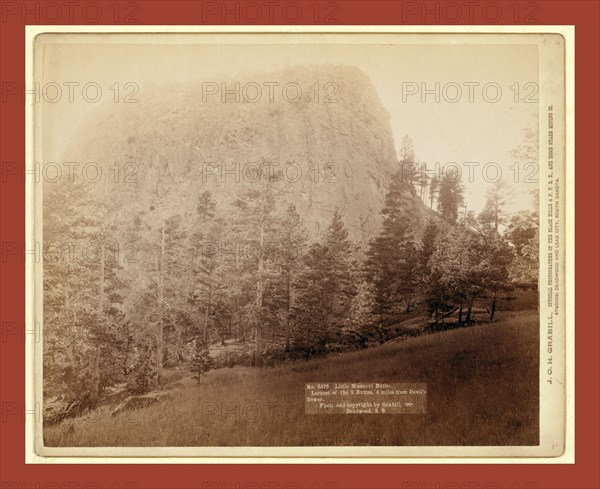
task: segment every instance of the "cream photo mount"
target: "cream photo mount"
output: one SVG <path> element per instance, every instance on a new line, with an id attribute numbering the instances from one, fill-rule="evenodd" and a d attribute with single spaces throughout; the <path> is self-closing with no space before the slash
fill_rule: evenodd
<path id="1" fill-rule="evenodd" d="M 151 36 L 156 44 L 173 43 L 228 44 L 243 41 L 250 44 L 285 43 L 331 43 L 351 46 L 362 43 L 383 44 L 406 38 L 414 45 L 416 36 L 422 44 L 447 42 L 473 44 L 529 43 L 538 45 L 539 109 L 540 272 L 539 276 L 540 304 L 540 410 L 539 414 L 540 446 L 518 446 L 324 447 L 44 447 L 41 416 L 25 416 L 26 463 L 371 463 L 448 464 L 463 463 L 533 463 L 574 464 L 574 379 L 574 26 L 456 26 L 450 27 L 392 26 L 269 26 L 238 27 L 142 26 L 26 26 L 26 86 L 32 86 L 41 79 L 39 53 L 46 42 L 71 42 L 76 36 L 78 42 L 94 38 L 92 42 L 146 42 Z M 28 336 L 26 342 L 26 406 L 39 406 L 26 412 L 42 412 L 42 374 L 43 318 L 42 314 L 43 274 L 42 260 L 37 261 L 30 254 L 26 258 L 26 324 L 41 324 L 41 338 Z M 545 367 L 548 360 L 548 316 L 555 308 L 547 303 L 546 284 L 554 285 L 553 276 L 548 277 L 546 237 L 556 232 L 546 218 L 546 209 L 555 189 L 548 191 L 548 159 L 555 161 L 553 180 L 559 178 L 557 195 L 560 214 L 556 243 L 560 253 L 558 266 L 561 284 L 558 288 L 559 309 L 551 324 L 553 356 L 551 375 Z M 31 170 L 37 161 L 44 161 L 42 138 L 44 127 L 41 106 L 29 97 L 26 101 L 26 167 Z M 36 243 L 42 243 L 42 186 L 31 179 L 26 179 L 26 249 L 34 249 Z M 553 115 L 552 155 L 548 155 L 549 110 Z M 562 46 L 546 43 L 543 36 L 561 36 Z"/>

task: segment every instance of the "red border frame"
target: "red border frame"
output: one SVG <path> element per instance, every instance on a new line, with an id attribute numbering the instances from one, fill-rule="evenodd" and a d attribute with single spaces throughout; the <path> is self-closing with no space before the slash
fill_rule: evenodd
<path id="1" fill-rule="evenodd" d="M 1 489 L 89 487 L 124 488 L 128 482 L 135 483 L 130 488 L 276 489 L 301 487 L 332 488 L 382 489 L 387 488 L 424 489 L 491 488 L 600 489 L 599 458 L 599 325 L 596 305 L 600 294 L 598 277 L 599 167 L 599 39 L 600 1 L 548 1 L 526 2 L 480 0 L 473 8 L 473 17 L 465 16 L 451 23 L 430 12 L 422 23 L 431 25 L 442 24 L 516 24 L 513 10 L 516 3 L 521 13 L 537 12 L 527 20 L 534 25 L 576 25 L 576 152 L 578 159 L 576 178 L 576 291 L 576 312 L 578 325 L 576 339 L 576 465 L 387 465 L 369 466 L 347 465 L 122 465 L 24 465 L 24 342 L 16 335 L 10 335 L 14 324 L 24 324 L 24 265 L 21 259 L 3 255 L 1 262 L 1 309 L 2 333 L 0 367 L 0 397 L 2 409 L 0 453 Z M 23 83 L 25 70 L 24 36 L 25 24 L 114 24 L 114 7 L 124 14 L 133 12 L 133 3 L 139 7 L 131 19 L 135 24 L 216 24 L 217 16 L 202 19 L 202 5 L 215 4 L 219 9 L 222 2 L 138 0 L 117 2 L 110 0 L 69 2 L 59 1 L 9 1 L 1 0 L 1 77 L 3 92 L 10 89 L 10 83 Z M 24 243 L 24 184 L 19 176 L 10 175 L 11 161 L 21 165 L 24 160 L 25 122 L 24 106 L 18 96 L 7 96 L 0 105 L 2 181 L 1 186 L 1 243 Z M 319 5 L 338 4 L 333 25 L 417 25 L 424 7 L 452 15 L 449 4 L 459 4 L 465 11 L 469 2 L 435 2 L 324 0 Z M 314 0 L 295 0 L 304 13 L 296 25 L 315 24 L 313 13 Z M 262 19 L 255 24 L 290 24 L 279 8 L 274 8 L 273 18 Z M 503 12 L 498 22 L 491 22 L 492 6 L 485 19 L 481 8 L 495 2 Z M 90 21 L 95 14 L 91 3 L 98 5 L 103 15 L 95 22 Z M 55 21 L 52 3 L 62 8 L 61 17 Z M 225 24 L 249 23 L 230 15 Z M 245 2 L 227 1 L 228 7 L 238 2 L 243 9 Z M 83 7 L 88 8 L 87 21 L 83 16 Z M 280 6 L 291 2 L 276 0 Z"/>

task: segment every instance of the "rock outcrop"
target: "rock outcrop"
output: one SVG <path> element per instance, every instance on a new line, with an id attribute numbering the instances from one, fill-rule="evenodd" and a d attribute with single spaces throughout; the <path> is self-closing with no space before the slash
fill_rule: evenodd
<path id="1" fill-rule="evenodd" d="M 340 210 L 353 240 L 364 243 L 378 231 L 389 177 L 398 167 L 389 117 L 368 77 L 356 67 L 320 65 L 295 68 L 243 79 L 182 86 L 150 87 L 140 86 L 137 103 L 112 103 L 98 110 L 81 130 L 64 157 L 65 161 L 96 162 L 105 165 L 107 180 L 103 192 L 122 191 L 133 192 L 135 200 L 148 205 L 166 195 L 182 201 L 192 200 L 204 189 L 212 190 L 220 207 L 226 211 L 232 199 L 244 188 L 274 180 L 283 193 L 285 200 L 295 205 L 313 236 L 317 236 L 326 228 L 336 207 Z M 411 214 L 417 221 L 422 220 L 425 212 L 420 200 L 413 193 Z M 117 184 L 111 166 L 121 169 Z M 413 192 L 408 184 L 407 193 Z"/>
<path id="2" fill-rule="evenodd" d="M 132 411 L 148 407 L 158 403 L 163 400 L 167 400 L 173 398 L 170 394 L 159 391 L 154 391 L 142 396 L 131 396 L 126 399 L 111 411 L 111 415 L 113 417 L 128 411 Z"/>

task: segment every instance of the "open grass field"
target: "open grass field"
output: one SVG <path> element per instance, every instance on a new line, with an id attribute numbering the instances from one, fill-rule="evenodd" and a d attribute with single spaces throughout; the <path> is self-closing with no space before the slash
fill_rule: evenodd
<path id="1" fill-rule="evenodd" d="M 112 406 L 103 406 L 87 415 L 44 428 L 45 446 L 354 446 L 367 445 L 386 446 L 451 445 L 538 445 L 538 383 L 538 316 L 534 310 L 517 307 L 499 314 L 497 322 L 401 339 L 370 349 L 272 368 L 259 369 L 242 367 L 214 370 L 202 379 L 200 384 L 182 371 L 182 378 L 168 386 L 169 397 L 152 406 L 111 416 Z M 427 413 L 418 415 L 376 414 L 304 415 L 305 382 L 420 382 L 428 384 Z"/>

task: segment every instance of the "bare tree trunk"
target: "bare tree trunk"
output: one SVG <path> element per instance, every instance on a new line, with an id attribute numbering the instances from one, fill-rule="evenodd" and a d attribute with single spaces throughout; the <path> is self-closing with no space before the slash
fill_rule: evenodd
<path id="1" fill-rule="evenodd" d="M 163 217 L 162 223 L 161 236 L 161 249 L 159 259 L 159 270 L 158 293 L 158 313 L 157 336 L 156 355 L 157 371 L 156 375 L 157 385 L 161 385 L 163 364 L 163 350 L 164 304 L 164 266 L 165 244 L 165 221 Z"/>
<path id="2" fill-rule="evenodd" d="M 467 313 L 465 321 L 468 323 L 471 322 L 471 316 L 473 304 L 476 297 L 474 296 L 473 296 L 470 301 L 468 307 Z"/>
<path id="3" fill-rule="evenodd" d="M 99 292 L 97 310 L 98 321 L 97 328 L 103 329 L 104 325 L 104 307 L 105 271 L 105 253 L 104 244 L 101 242 L 100 249 Z M 97 345 L 92 359 L 91 392 L 92 403 L 95 405 L 100 395 L 100 351 Z"/>
<path id="4" fill-rule="evenodd" d="M 497 293 L 495 290 L 493 293 L 493 297 L 490 314 L 490 322 L 493 322 L 494 320 L 495 313 L 496 309 L 497 297 Z"/>
<path id="5" fill-rule="evenodd" d="M 205 315 L 203 332 L 205 345 L 208 347 L 208 340 L 209 318 L 210 311 L 212 296 L 212 269 L 208 276 L 208 288 L 207 303 L 205 311 Z"/>
<path id="6" fill-rule="evenodd" d="M 101 350 L 97 349 L 94 354 L 92 361 L 92 377 L 91 381 L 92 385 L 91 396 L 92 406 L 95 406 L 98 400 L 100 393 L 100 374 L 99 370 L 100 358 L 100 351 Z"/>
<path id="7" fill-rule="evenodd" d="M 287 311 L 286 314 L 286 319 L 285 342 L 285 351 L 288 352 L 290 351 L 290 320 L 291 308 L 290 285 L 290 274 L 288 269 L 286 280 Z"/>
<path id="8" fill-rule="evenodd" d="M 263 253 L 264 243 L 264 227 L 265 215 L 264 201 L 265 197 L 264 194 L 261 198 L 261 203 L 259 245 L 258 275 L 257 282 L 257 292 L 256 305 L 258 306 L 259 314 L 262 310 L 263 300 L 263 281 L 264 259 Z M 260 333 L 262 317 L 260 315 L 255 322 L 255 366 L 259 366 L 261 362 L 262 347 L 261 342 L 261 335 Z"/>
<path id="9" fill-rule="evenodd" d="M 99 285 L 98 310 L 98 315 L 100 320 L 102 320 L 103 316 L 104 289 L 105 281 L 105 253 L 104 246 L 102 243 L 100 246 L 101 250 L 100 251 L 100 268 L 99 272 L 100 276 Z"/>
<path id="10" fill-rule="evenodd" d="M 261 365 L 262 343 L 261 333 L 260 328 L 257 327 L 255 330 L 255 340 L 256 344 L 255 349 L 255 366 L 257 367 Z"/>
<path id="11" fill-rule="evenodd" d="M 203 373 L 203 349 L 207 347 L 207 345 L 201 345 L 202 340 L 203 332 L 198 329 L 196 340 L 195 360 L 197 363 L 196 367 L 197 379 L 197 383 L 200 384 L 201 382 L 201 378 Z"/>
<path id="12" fill-rule="evenodd" d="M 66 351 L 68 362 L 68 375 L 65 379 L 67 385 L 70 387 L 75 374 L 74 344 L 74 329 L 77 323 L 76 313 L 74 308 L 72 312 L 73 319 L 72 323 L 68 322 L 68 329 L 67 333 L 68 335 L 66 347 Z M 68 318 L 70 316 L 71 310 L 71 302 L 68 290 L 65 290 L 65 310 Z M 74 393 L 70 392 L 71 396 Z"/>
<path id="13" fill-rule="evenodd" d="M 499 203 L 497 199 L 496 198 L 495 205 L 495 212 L 494 221 L 496 234 L 498 232 L 499 222 L 499 217 L 500 212 L 499 209 Z"/>

